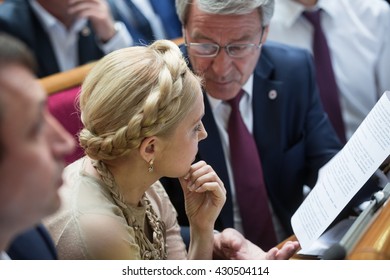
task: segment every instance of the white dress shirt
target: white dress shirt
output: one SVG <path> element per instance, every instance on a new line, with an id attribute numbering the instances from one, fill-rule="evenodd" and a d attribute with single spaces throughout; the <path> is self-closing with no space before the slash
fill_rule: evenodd
<path id="1" fill-rule="evenodd" d="M 217 126 L 221 140 L 227 168 L 230 185 L 230 189 L 232 196 L 234 220 L 234 228 L 243 233 L 243 228 L 236 195 L 232 169 L 230 150 L 229 146 L 228 125 L 231 109 L 230 105 L 225 102 L 207 95 Z M 252 74 L 242 88 L 246 92 L 241 99 L 239 104 L 241 116 L 249 132 L 253 135 L 253 108 L 252 104 L 253 92 L 253 76 Z M 278 242 L 284 240 L 287 236 L 272 208 L 270 203 L 270 208 L 277 237 Z M 248 176 L 253 176 L 253 174 L 248 174 Z"/>
<path id="2" fill-rule="evenodd" d="M 78 42 L 79 32 L 90 32 L 87 26 L 87 19 L 83 18 L 76 21 L 69 30 L 58 20 L 48 12 L 35 0 L 30 0 L 34 12 L 37 16 L 43 26 L 44 29 L 48 34 L 51 41 L 58 64 L 58 66 L 61 71 L 65 71 L 73 68 L 79 66 L 78 49 Z M 115 22 L 115 28 L 117 32 L 109 41 L 105 43 L 97 42 L 98 45 L 105 54 L 107 54 L 113 51 L 121 48 L 130 46 L 132 42 L 126 27 L 122 22 Z"/>
<path id="3" fill-rule="evenodd" d="M 343 118 L 346 129 L 346 136 L 348 140 L 385 90 L 390 90 L 390 6 L 382 0 L 319 0 L 315 8 L 319 8 L 323 10 L 321 21 L 324 32 L 328 42 L 333 66 L 339 91 Z M 275 13 L 271 21 L 268 39 L 304 48 L 312 51 L 313 29 L 310 23 L 301 15 L 306 8 L 293 0 L 275 0 Z"/>

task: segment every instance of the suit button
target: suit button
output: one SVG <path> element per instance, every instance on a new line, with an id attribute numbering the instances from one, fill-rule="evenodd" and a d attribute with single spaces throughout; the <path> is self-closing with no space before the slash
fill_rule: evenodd
<path id="1" fill-rule="evenodd" d="M 89 28 L 90 27 L 85 26 L 87 27 L 84 27 L 81 31 L 82 36 L 86 37 L 90 35 L 91 31 Z"/>

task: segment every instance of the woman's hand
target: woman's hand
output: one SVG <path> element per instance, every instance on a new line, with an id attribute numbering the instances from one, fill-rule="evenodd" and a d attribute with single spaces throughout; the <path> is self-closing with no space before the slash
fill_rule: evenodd
<path id="1" fill-rule="evenodd" d="M 191 227 L 196 227 L 197 230 L 211 230 L 214 228 L 214 224 L 226 200 L 226 191 L 222 182 L 213 169 L 203 161 L 200 161 L 193 164 L 188 174 L 182 178 L 179 178 L 184 193 L 185 201 L 186 213 L 190 222 Z"/>

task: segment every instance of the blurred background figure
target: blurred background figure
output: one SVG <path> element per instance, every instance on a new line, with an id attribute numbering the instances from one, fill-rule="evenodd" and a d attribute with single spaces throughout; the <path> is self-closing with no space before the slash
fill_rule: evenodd
<path id="1" fill-rule="evenodd" d="M 0 30 L 10 34 L 22 40 L 33 52 L 38 64 L 38 77 L 42 77 L 59 72 L 71 69 L 75 67 L 100 58 L 111 51 L 131 45 L 131 37 L 124 23 L 117 21 L 120 17 L 116 8 L 112 2 L 103 0 L 6 0 L 0 6 Z"/>
<path id="2" fill-rule="evenodd" d="M 145 42 L 149 43 L 154 40 L 161 39 L 174 39 L 182 37 L 181 24 L 176 13 L 175 4 L 175 0 L 113 0 L 119 11 L 133 39 L 134 44 Z"/>
<path id="3" fill-rule="evenodd" d="M 33 57 L 25 45 L 11 36 L 0 33 L 0 178 L 0 259 L 8 259 L 15 255 L 5 253 L 14 238 L 22 232 L 30 228 L 35 228 L 29 232 L 34 236 L 30 239 L 27 235 L 23 236 L 29 240 L 34 239 L 34 243 L 24 247 L 25 251 L 29 251 L 30 256 L 37 254 L 41 258 L 55 258 L 54 248 L 51 244 L 50 238 L 42 226 L 33 227 L 44 217 L 55 212 L 60 206 L 59 188 L 62 184 L 62 173 L 65 164 L 64 157 L 74 149 L 74 142 L 72 138 L 61 126 L 48 111 L 46 103 L 46 95 L 33 73 L 35 66 Z"/>
<path id="4" fill-rule="evenodd" d="M 390 90 L 390 81 L 389 77 L 390 69 L 390 6 L 382 0 L 345 0 L 333 1 L 311 0 L 275 0 L 275 13 L 270 25 L 268 39 L 308 49 L 313 53 L 316 65 L 318 83 L 323 104 L 342 142 L 348 140 L 385 90 Z M 325 47 L 328 51 L 329 62 L 324 61 L 326 56 L 323 52 Z M 340 111 L 333 117 L 333 110 L 339 106 Z M 329 105 L 330 98 L 335 98 L 334 103 Z M 332 72 L 327 71 L 328 65 Z"/>

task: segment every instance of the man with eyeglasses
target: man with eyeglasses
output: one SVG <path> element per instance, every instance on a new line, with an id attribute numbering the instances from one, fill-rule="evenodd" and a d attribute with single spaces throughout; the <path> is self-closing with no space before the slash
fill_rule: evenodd
<path id="1" fill-rule="evenodd" d="M 182 23 L 185 40 L 184 54 L 188 56 L 192 69 L 204 78 L 205 114 L 203 122 L 209 136 L 199 144 L 198 159 L 204 159 L 214 168 L 224 183 L 227 190 L 227 200 L 216 223 L 216 230 L 233 227 L 243 232 L 248 239 L 266 250 L 292 234 L 290 218 L 304 199 L 303 185 L 312 187 L 316 181 L 319 168 L 332 158 L 340 148 L 340 144 L 321 105 L 314 77 L 314 68 L 311 56 L 306 51 L 274 43 L 266 43 L 270 20 L 273 14 L 274 0 L 219 1 L 215 0 L 176 0 L 177 12 Z M 232 146 L 245 135 L 240 132 L 231 132 L 229 118 L 232 111 L 231 102 L 238 94 L 242 95 L 239 105 L 241 116 L 250 135 L 254 139 L 256 152 L 248 153 L 244 161 L 237 164 L 235 158 L 248 149 L 243 143 L 240 151 L 233 151 Z M 173 187 L 175 180 L 163 178 L 163 183 L 178 212 L 180 225 L 187 225 L 183 200 L 180 187 Z M 251 190 L 241 191 L 247 185 L 239 180 L 248 178 L 266 188 L 267 202 L 261 202 L 260 197 L 253 195 L 242 203 L 237 194 L 243 195 Z M 260 169 L 251 169 L 259 163 L 250 163 L 245 170 L 237 171 L 254 153 L 260 162 Z M 272 223 L 260 224 L 267 211 L 271 213 Z M 255 210 L 259 204 L 263 205 L 263 210 Z M 259 224 L 258 228 L 250 226 Z"/>

